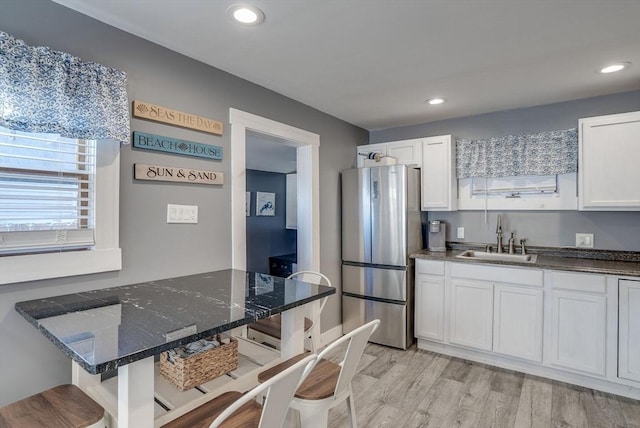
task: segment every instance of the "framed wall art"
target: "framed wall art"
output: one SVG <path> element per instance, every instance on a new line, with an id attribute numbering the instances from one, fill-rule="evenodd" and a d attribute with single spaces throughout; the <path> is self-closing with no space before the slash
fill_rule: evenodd
<path id="1" fill-rule="evenodd" d="M 256 216 L 275 216 L 275 193 L 263 192 L 256 192 Z"/>

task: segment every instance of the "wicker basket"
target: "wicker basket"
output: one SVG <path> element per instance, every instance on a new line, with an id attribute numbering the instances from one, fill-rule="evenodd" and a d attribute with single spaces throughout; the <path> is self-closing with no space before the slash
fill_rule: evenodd
<path id="1" fill-rule="evenodd" d="M 222 344 L 215 348 L 199 353 L 192 355 L 187 358 L 177 356 L 172 362 L 169 358 L 167 351 L 160 354 L 160 373 L 172 384 L 182 391 L 187 390 L 230 372 L 238 367 L 238 341 L 232 337 L 229 337 L 229 343 L 223 344 L 219 334 L 216 339 Z"/>

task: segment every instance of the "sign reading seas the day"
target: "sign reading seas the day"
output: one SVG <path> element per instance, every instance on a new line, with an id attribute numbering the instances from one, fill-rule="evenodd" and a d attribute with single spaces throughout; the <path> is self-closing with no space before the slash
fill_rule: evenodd
<path id="1" fill-rule="evenodd" d="M 133 147 L 144 149 L 173 153 L 218 160 L 222 160 L 222 147 L 176 139 L 137 131 L 133 133 Z"/>
<path id="2" fill-rule="evenodd" d="M 173 167 L 142 164 L 134 164 L 134 179 L 144 180 L 178 182 L 216 185 L 220 185 L 224 183 L 224 178 L 222 172 Z"/>
<path id="3" fill-rule="evenodd" d="M 137 100 L 133 100 L 132 116 L 192 129 L 218 135 L 223 135 L 223 124 L 219 121 L 207 118 L 152 104 Z"/>

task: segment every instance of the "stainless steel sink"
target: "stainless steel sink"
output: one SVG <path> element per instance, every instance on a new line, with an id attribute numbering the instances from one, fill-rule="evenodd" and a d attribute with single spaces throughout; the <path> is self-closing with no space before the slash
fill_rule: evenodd
<path id="1" fill-rule="evenodd" d="M 522 263 L 536 263 L 537 255 L 533 255 L 527 254 L 523 255 L 519 254 L 495 253 L 484 252 L 482 251 L 467 250 L 456 256 L 456 258 L 471 260 L 500 261 L 506 261 Z"/>

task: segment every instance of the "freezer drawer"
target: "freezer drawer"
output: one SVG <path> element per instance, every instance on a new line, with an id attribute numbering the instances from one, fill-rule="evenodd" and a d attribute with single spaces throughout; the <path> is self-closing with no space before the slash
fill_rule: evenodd
<path id="1" fill-rule="evenodd" d="M 399 301 L 407 301 L 407 271 L 403 269 L 385 269 L 369 267 L 347 265 L 343 264 L 342 269 L 342 283 L 343 291 L 352 294 Z"/>
<path id="2" fill-rule="evenodd" d="M 343 332 L 347 333 L 364 324 L 375 319 L 380 319 L 381 323 L 378 329 L 374 332 L 369 341 L 383 345 L 406 349 L 412 342 L 407 331 L 407 316 L 406 305 L 400 304 L 387 303 L 349 296 L 343 295 L 342 299 L 343 323 Z"/>

